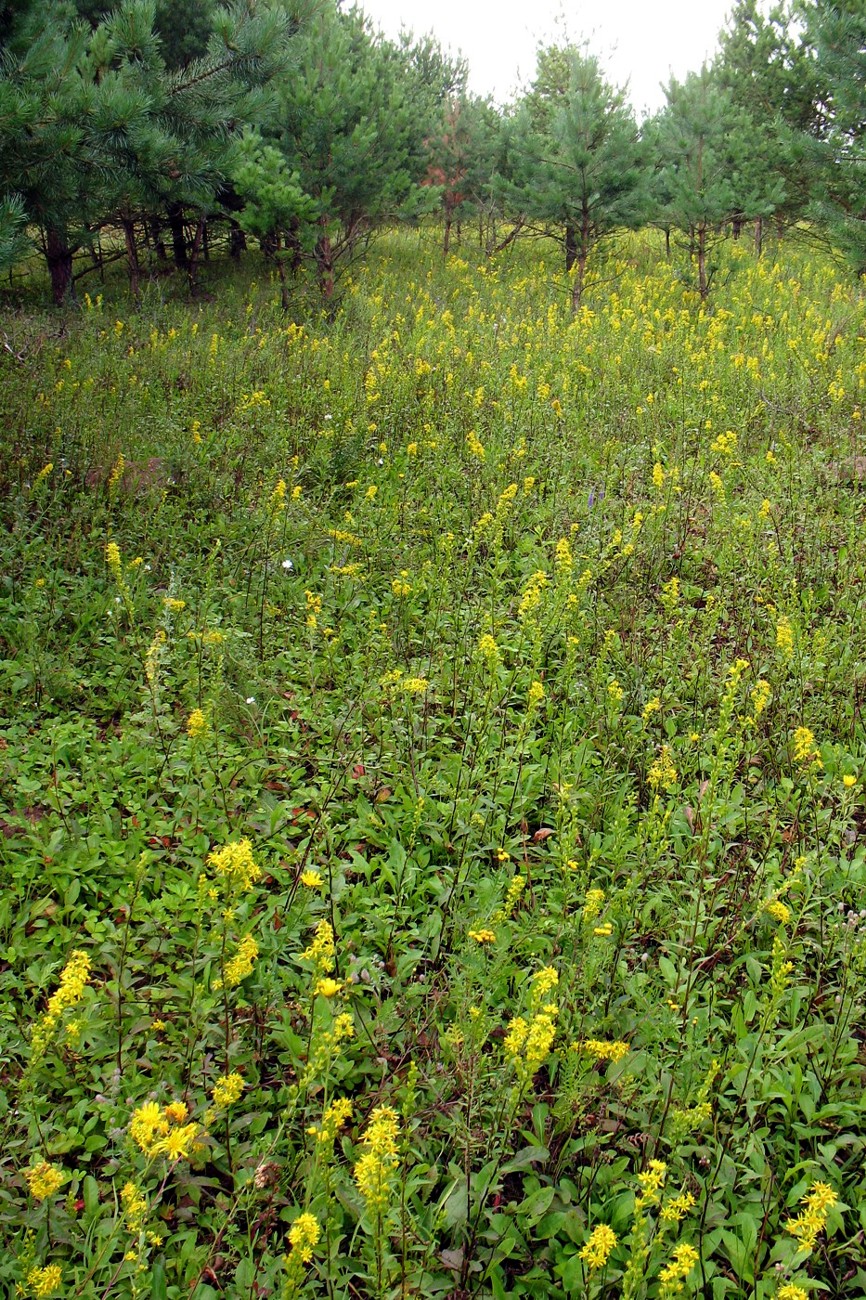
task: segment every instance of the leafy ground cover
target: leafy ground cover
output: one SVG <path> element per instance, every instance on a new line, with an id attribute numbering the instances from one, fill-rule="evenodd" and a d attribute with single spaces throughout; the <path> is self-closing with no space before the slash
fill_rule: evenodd
<path id="1" fill-rule="evenodd" d="M 535 247 L 480 266 L 470 247 L 448 260 L 413 236 L 393 236 L 356 275 L 334 320 L 283 317 L 274 283 L 223 282 L 212 300 L 88 298 L 77 316 L 10 315 L 3 364 L 0 806 L 0 1055 L 2 1288 L 30 1296 L 611 1296 L 859 1294 L 866 1286 L 864 1235 L 864 665 L 863 300 L 829 262 L 789 246 L 760 260 L 732 245 L 712 299 L 703 305 L 649 236 L 635 237 L 619 261 L 598 269 L 573 320 L 565 286 Z"/>

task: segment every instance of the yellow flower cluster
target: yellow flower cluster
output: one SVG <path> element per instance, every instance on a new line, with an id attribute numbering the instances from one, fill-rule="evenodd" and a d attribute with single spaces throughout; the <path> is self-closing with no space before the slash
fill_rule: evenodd
<path id="1" fill-rule="evenodd" d="M 613 1231 L 608 1225 L 599 1224 L 593 1230 L 589 1238 L 579 1253 L 580 1259 L 593 1271 L 603 1267 L 607 1262 L 609 1256 L 616 1244 L 617 1238 Z"/>
<path id="2" fill-rule="evenodd" d="M 253 859 L 251 843 L 248 839 L 241 839 L 209 854 L 208 861 L 216 872 L 228 885 L 241 891 L 248 891 L 261 877 L 262 873 L 260 868 Z"/>
<path id="3" fill-rule="evenodd" d="M 609 1041 L 605 1040 L 586 1039 L 575 1043 L 572 1049 L 589 1053 L 598 1060 L 607 1060 L 616 1063 L 623 1059 L 630 1050 L 629 1044 L 622 1040 Z"/>
<path id="4" fill-rule="evenodd" d="M 789 619 L 783 615 L 777 620 L 776 635 L 776 644 L 783 659 L 789 660 L 792 657 L 794 645 L 794 636 L 792 627 Z"/>
<path id="5" fill-rule="evenodd" d="M 289 1239 L 291 1251 L 303 1264 L 307 1264 L 311 1261 L 314 1249 L 320 1239 L 321 1233 L 320 1225 L 314 1215 L 308 1212 L 303 1212 L 296 1218 L 289 1231 Z"/>
<path id="6" fill-rule="evenodd" d="M 815 1182 L 802 1202 L 802 1212 L 794 1219 L 788 1220 L 783 1227 L 798 1240 L 800 1250 L 808 1253 L 814 1249 L 818 1235 L 825 1229 L 828 1212 L 838 1203 L 834 1191 L 827 1183 Z"/>
<path id="7" fill-rule="evenodd" d="M 36 1061 L 43 1055 L 64 1011 L 75 1005 L 81 1000 L 90 972 L 90 959 L 83 950 L 74 950 L 71 955 L 60 977 L 59 987 L 49 1000 L 47 1009 L 34 1025 L 31 1040 L 31 1060 Z"/>
<path id="8" fill-rule="evenodd" d="M 598 916 L 604 903 L 605 897 L 605 891 L 599 888 L 591 888 L 587 892 L 582 912 L 583 919 L 587 922 L 590 922 Z"/>
<path id="9" fill-rule="evenodd" d="M 672 759 L 670 748 L 666 745 L 663 746 L 659 755 L 650 766 L 647 776 L 648 783 L 654 790 L 663 789 L 668 792 L 677 784 L 678 774 Z"/>
<path id="10" fill-rule="evenodd" d="M 690 1193 L 682 1193 L 677 1197 L 671 1198 L 663 1205 L 660 1216 L 663 1221 L 671 1223 L 679 1223 L 695 1206 L 695 1197 Z"/>
<path id="11" fill-rule="evenodd" d="M 146 1219 L 148 1208 L 147 1201 L 137 1186 L 132 1182 L 127 1182 L 121 1192 L 121 1202 L 126 1219 L 127 1229 L 134 1235 L 140 1232 Z"/>
<path id="12" fill-rule="evenodd" d="M 29 1270 L 26 1276 L 26 1283 L 33 1296 L 40 1300 L 51 1295 L 61 1283 L 62 1273 L 60 1265 L 53 1264 L 43 1267 L 35 1267 Z"/>
<path id="13" fill-rule="evenodd" d="M 44 1160 L 24 1172 L 31 1195 L 37 1200 L 41 1201 L 53 1196 L 62 1184 L 64 1178 L 63 1171 Z"/>
<path id="14" fill-rule="evenodd" d="M 478 654 L 486 663 L 489 670 L 494 670 L 501 662 L 501 655 L 494 637 L 488 633 L 483 635 L 479 638 L 477 649 Z"/>
<path id="15" fill-rule="evenodd" d="M 251 974 L 259 952 L 257 943 L 251 934 L 247 934 L 241 941 L 235 954 L 226 964 L 224 974 L 224 981 L 226 986 L 235 987 Z M 215 987 L 220 986 L 215 982 Z"/>
<path id="16" fill-rule="evenodd" d="M 303 959 L 312 962 L 319 973 L 327 974 L 333 971 L 335 963 L 335 945 L 333 929 L 327 920 L 321 920 L 317 926 L 314 938 L 310 945 L 302 954 Z"/>
<path id="17" fill-rule="evenodd" d="M 503 905 L 495 914 L 493 919 L 496 923 L 509 919 L 513 914 L 523 894 L 526 884 L 526 878 L 518 873 L 511 878 Z M 500 861 L 508 859 L 508 854 L 504 853 L 504 859 L 497 854 Z"/>
<path id="18" fill-rule="evenodd" d="M 214 1106 L 220 1109 L 227 1109 L 235 1103 L 241 1096 L 245 1086 L 242 1076 L 236 1072 L 218 1077 L 212 1091 L 212 1098 Z"/>
<path id="19" fill-rule="evenodd" d="M 795 730 L 792 740 L 792 749 L 794 761 L 802 765 L 814 764 L 819 769 L 822 765 L 821 759 L 815 744 L 814 734 L 808 727 L 802 726 Z"/>
<path id="20" fill-rule="evenodd" d="M 315 1136 L 318 1142 L 322 1144 L 328 1144 L 333 1143 L 340 1128 L 348 1121 L 352 1113 L 352 1102 L 347 1098 L 338 1098 L 327 1107 L 323 1114 L 321 1124 L 312 1126 L 306 1130 L 310 1136 Z"/>
<path id="21" fill-rule="evenodd" d="M 353 1177 L 369 1212 L 379 1214 L 386 1208 L 390 1197 L 391 1184 L 397 1164 L 397 1145 L 399 1130 L 398 1115 L 392 1107 L 382 1105 L 375 1109 L 362 1139 L 364 1152 L 354 1166 Z"/>
<path id="22" fill-rule="evenodd" d="M 541 602 L 543 589 L 548 583 L 547 573 L 542 570 L 538 570 L 530 578 L 524 587 L 518 609 L 520 619 L 526 619 L 537 609 Z"/>
<path id="23" fill-rule="evenodd" d="M 637 1180 L 641 1190 L 635 1202 L 636 1209 L 640 1210 L 647 1206 L 651 1206 L 658 1203 L 664 1184 L 667 1172 L 667 1166 L 664 1162 L 657 1160 L 651 1160 L 646 1170 L 637 1175 Z"/>
<path id="24" fill-rule="evenodd" d="M 683 1243 L 676 1246 L 673 1251 L 669 1263 L 660 1270 L 659 1276 L 660 1288 L 659 1293 L 660 1297 L 669 1297 L 678 1294 L 682 1289 L 682 1284 L 699 1258 L 697 1250 L 689 1244 Z"/>
<path id="25" fill-rule="evenodd" d="M 148 1156 L 166 1155 L 170 1160 L 188 1159 L 200 1144 L 201 1130 L 196 1123 L 184 1124 L 189 1111 L 183 1102 L 174 1102 L 162 1109 L 156 1102 L 147 1102 L 133 1112 L 129 1127 L 130 1136 L 139 1148 Z"/>
<path id="26" fill-rule="evenodd" d="M 791 914 L 790 910 L 786 905 L 776 898 L 766 900 L 762 908 L 766 913 L 783 925 L 785 925 L 789 922 Z"/>
<path id="27" fill-rule="evenodd" d="M 201 709 L 197 708 L 190 713 L 187 722 L 187 733 L 190 738 L 194 740 L 205 737 L 208 733 L 209 728 L 206 716 Z"/>
<path id="28" fill-rule="evenodd" d="M 488 928 L 482 928 L 478 929 L 470 929 L 468 932 L 468 937 L 480 945 L 493 944 L 496 940 L 496 935 L 494 931 Z"/>

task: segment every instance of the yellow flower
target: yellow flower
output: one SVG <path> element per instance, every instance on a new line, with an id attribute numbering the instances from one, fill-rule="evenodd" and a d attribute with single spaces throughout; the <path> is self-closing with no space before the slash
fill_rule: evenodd
<path id="1" fill-rule="evenodd" d="M 300 883 L 307 888 L 321 890 L 324 885 L 323 878 L 319 872 L 311 869 L 307 869 L 302 872 L 300 879 Z"/>
<path id="2" fill-rule="evenodd" d="M 229 844 L 211 853 L 207 860 L 227 883 L 244 891 L 250 890 L 255 882 L 260 879 L 262 872 L 253 859 L 251 844 L 248 838 Z"/>
<path id="3" fill-rule="evenodd" d="M 494 943 L 496 939 L 496 935 L 493 930 L 485 928 L 479 929 L 472 929 L 468 931 L 468 937 L 480 945 L 490 944 Z"/>
<path id="4" fill-rule="evenodd" d="M 254 963 L 258 956 L 258 946 L 252 935 L 248 934 L 241 941 L 235 956 L 226 963 L 224 978 L 226 986 L 235 987 L 252 972 Z"/>
<path id="5" fill-rule="evenodd" d="M 25 1171 L 25 1176 L 31 1195 L 37 1200 L 42 1201 L 52 1196 L 60 1187 L 64 1178 L 63 1171 L 43 1160 L 36 1165 Z"/>
<path id="6" fill-rule="evenodd" d="M 674 1248 L 670 1261 L 659 1273 L 660 1288 L 659 1297 L 666 1297 L 676 1295 L 682 1288 L 682 1283 L 699 1259 L 698 1253 L 693 1246 L 683 1243 Z"/>
<path id="7" fill-rule="evenodd" d="M 695 1197 L 690 1193 L 684 1193 L 679 1196 L 668 1200 L 662 1208 L 660 1218 L 666 1222 L 680 1222 L 691 1210 L 695 1204 Z"/>
<path id="8" fill-rule="evenodd" d="M 814 763 L 819 769 L 822 765 L 819 753 L 815 746 L 815 738 L 813 732 L 808 727 L 800 727 L 795 730 L 793 737 L 793 760 L 803 765 Z"/>
<path id="9" fill-rule="evenodd" d="M 170 1102 L 164 1109 L 165 1117 L 173 1124 L 182 1124 L 188 1117 L 188 1108 L 184 1102 Z"/>
<path id="10" fill-rule="evenodd" d="M 828 1213 L 838 1202 L 834 1190 L 824 1182 L 815 1182 L 802 1202 L 803 1209 L 799 1217 L 787 1221 L 784 1226 L 786 1231 L 798 1239 L 800 1250 L 808 1253 L 813 1250 L 818 1236 L 825 1227 Z"/>
<path id="11" fill-rule="evenodd" d="M 608 1225 L 599 1224 L 593 1230 L 589 1238 L 579 1253 L 579 1257 L 592 1271 L 604 1267 L 612 1250 L 616 1246 L 617 1238 L 613 1231 Z"/>
<path id="12" fill-rule="evenodd" d="M 213 1104 L 220 1109 L 227 1109 L 235 1103 L 241 1096 L 244 1088 L 244 1082 L 242 1076 L 236 1072 L 218 1077 L 212 1091 Z"/>
<path id="13" fill-rule="evenodd" d="M 146 1155 L 154 1155 L 157 1144 L 169 1132 L 169 1123 L 159 1105 L 154 1102 L 148 1102 L 135 1110 L 130 1121 L 129 1130 L 132 1139 Z"/>
<path id="14" fill-rule="evenodd" d="M 845 774 L 842 779 L 843 786 L 848 789 L 853 788 L 856 784 L 857 780 L 856 776 L 849 774 Z"/>
<path id="15" fill-rule="evenodd" d="M 83 950 L 74 950 L 71 955 L 60 977 L 59 987 L 49 1000 L 46 1010 L 33 1027 L 31 1041 L 31 1061 L 38 1060 L 43 1054 L 64 1011 L 77 1004 L 82 998 L 90 972 L 90 959 Z"/>
<path id="16" fill-rule="evenodd" d="M 591 1054 L 598 1060 L 609 1060 L 615 1062 L 622 1060 L 630 1050 L 629 1044 L 622 1040 L 609 1041 L 588 1039 L 575 1043 L 572 1048 L 583 1050 Z"/>
<path id="17" fill-rule="evenodd" d="M 192 1123 L 181 1127 L 174 1128 L 153 1147 L 153 1154 L 162 1154 L 172 1161 L 189 1158 L 201 1135 L 201 1131 L 198 1124 Z"/>
<path id="18" fill-rule="evenodd" d="M 302 1264 L 307 1264 L 311 1261 L 314 1249 L 321 1237 L 321 1230 L 317 1220 L 313 1214 L 306 1212 L 301 1214 L 296 1218 L 289 1231 L 289 1240 L 292 1254 L 296 1255 Z"/>
<path id="19" fill-rule="evenodd" d="M 207 735 L 209 729 L 207 719 L 202 709 L 196 708 L 190 714 L 187 721 L 187 733 L 190 739 L 198 739 Z"/>
<path id="20" fill-rule="evenodd" d="M 785 925 L 789 922 L 791 914 L 790 909 L 783 903 L 777 899 L 768 899 L 763 906 L 763 910 L 780 924 Z"/>
<path id="21" fill-rule="evenodd" d="M 127 1182 L 121 1192 L 121 1203 L 125 1213 L 128 1230 L 134 1234 L 139 1233 L 146 1219 L 148 1210 L 147 1201 L 138 1188 L 133 1182 Z"/>
<path id="22" fill-rule="evenodd" d="M 379 1106 L 373 1112 L 362 1140 L 364 1152 L 354 1166 L 353 1177 L 369 1211 L 379 1213 L 386 1208 L 390 1197 L 391 1183 L 397 1164 L 398 1117 L 396 1111 L 387 1106 Z"/>
<path id="23" fill-rule="evenodd" d="M 794 641 L 794 636 L 792 627 L 789 619 L 783 615 L 779 619 L 777 623 L 776 634 L 776 645 L 784 659 L 790 659 L 793 653 Z"/>
<path id="24" fill-rule="evenodd" d="M 533 709 L 539 706 L 544 698 L 544 687 L 542 682 L 536 680 L 530 686 L 528 694 L 528 708 Z"/>
<path id="25" fill-rule="evenodd" d="M 314 939 L 308 948 L 302 954 L 303 959 L 313 962 L 317 971 L 323 974 L 329 973 L 334 969 L 335 959 L 335 946 L 333 930 L 328 921 L 322 919 L 317 926 Z"/>
<path id="26" fill-rule="evenodd" d="M 42 1267 L 35 1267 L 29 1270 L 26 1276 L 26 1282 L 32 1293 L 39 1300 L 49 1296 L 60 1285 L 62 1274 L 61 1267 L 55 1264 Z"/>
<path id="27" fill-rule="evenodd" d="M 649 768 L 647 779 L 650 786 L 657 791 L 660 787 L 668 792 L 677 784 L 678 774 L 672 760 L 670 748 L 666 745 L 662 747 L 658 757 Z"/>
<path id="28" fill-rule="evenodd" d="M 599 888 L 593 888 L 587 891 L 582 913 L 584 921 L 593 921 L 598 915 L 605 900 L 605 891 Z"/>
<path id="29" fill-rule="evenodd" d="M 323 977 L 318 980 L 314 989 L 315 994 L 329 999 L 337 995 L 343 989 L 343 983 L 330 977 Z"/>
<path id="30" fill-rule="evenodd" d="M 637 1180 L 641 1190 L 635 1203 L 637 1209 L 641 1209 L 645 1206 L 657 1203 L 666 1178 L 667 1166 L 664 1162 L 657 1160 L 652 1160 L 645 1171 L 637 1175 Z"/>
<path id="31" fill-rule="evenodd" d="M 307 1130 L 310 1135 L 315 1136 L 320 1143 L 330 1143 L 334 1141 L 337 1133 L 350 1117 L 352 1112 L 352 1102 L 346 1098 L 337 1098 L 323 1113 L 321 1124 L 312 1126 Z"/>

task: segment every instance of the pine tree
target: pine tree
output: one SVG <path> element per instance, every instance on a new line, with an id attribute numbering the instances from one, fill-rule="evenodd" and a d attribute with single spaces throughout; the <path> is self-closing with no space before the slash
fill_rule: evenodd
<path id="1" fill-rule="evenodd" d="M 816 0 L 802 7 L 808 41 L 813 54 L 818 88 L 816 96 L 817 123 L 814 130 L 803 138 L 803 155 L 813 182 L 810 215 L 826 227 L 837 246 L 846 254 L 858 275 L 866 275 L 866 200 L 862 181 L 866 166 L 866 11 L 860 0 Z"/>
<path id="2" fill-rule="evenodd" d="M 767 166 L 765 137 L 749 112 L 735 104 L 730 91 L 722 85 L 716 72 L 704 65 L 700 73 L 689 74 L 682 83 L 672 79 L 666 90 L 667 106 L 647 127 L 646 138 L 655 153 L 657 214 L 662 222 L 686 233 L 697 272 L 697 286 L 702 299 L 708 295 L 715 271 L 709 259 L 712 246 L 722 236 L 723 226 L 735 216 L 744 221 L 769 215 L 783 198 L 783 185 Z"/>
<path id="3" fill-rule="evenodd" d="M 637 126 L 623 91 L 612 88 L 602 77 L 597 60 L 574 49 L 540 51 L 539 74 L 531 93 L 511 125 L 508 151 L 514 178 L 505 185 L 513 208 L 559 241 L 564 249 L 566 271 L 572 274 L 572 309 L 580 307 L 588 258 L 592 250 L 618 230 L 639 226 L 647 212 L 646 176 Z"/>

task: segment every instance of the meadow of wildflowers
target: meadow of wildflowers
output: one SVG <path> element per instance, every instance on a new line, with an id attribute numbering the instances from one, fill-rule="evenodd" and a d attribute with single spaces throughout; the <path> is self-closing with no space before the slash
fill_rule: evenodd
<path id="1" fill-rule="evenodd" d="M 135 314 L 107 288 L 66 322 L 31 310 L 8 316 L 2 365 L 0 847 L 1 1293 L 31 1297 L 555 1297 L 802 1297 L 865 1292 L 864 1111 L 866 564 L 866 303 L 834 264 L 806 248 L 726 249 L 714 296 L 702 305 L 652 233 L 633 237 L 591 277 L 575 317 L 555 258 L 537 244 L 485 262 L 469 243 L 444 262 L 432 236 L 392 235 L 354 273 L 335 318 L 278 311 L 278 285 L 234 279 L 211 300 L 176 302 L 156 287 Z"/>

